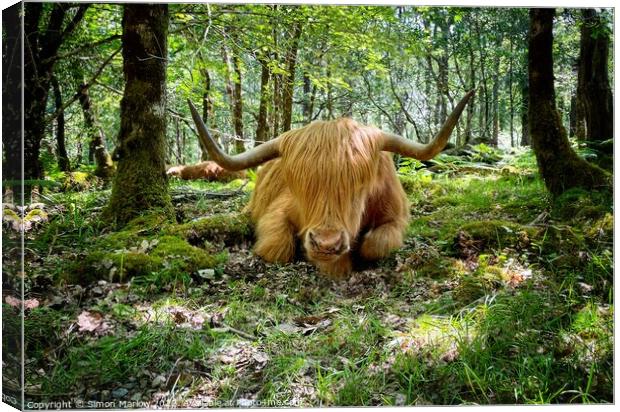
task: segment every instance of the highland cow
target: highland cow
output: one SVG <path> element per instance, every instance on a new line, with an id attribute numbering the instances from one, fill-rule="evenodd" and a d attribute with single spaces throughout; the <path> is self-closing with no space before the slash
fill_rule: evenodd
<path id="1" fill-rule="evenodd" d="M 237 179 L 246 177 L 245 171 L 230 171 L 223 168 L 213 161 L 206 161 L 193 165 L 183 165 L 170 167 L 166 173 L 171 176 L 175 176 L 185 180 L 195 180 L 202 179 L 213 182 L 213 181 L 228 182 Z"/>
<path id="2" fill-rule="evenodd" d="M 433 140 L 427 144 L 420 144 L 396 135 L 384 132 L 374 127 L 361 125 L 348 117 L 330 121 L 317 121 L 299 129 L 291 130 L 246 152 L 232 156 L 225 154 L 213 140 L 193 104 L 188 102 L 201 139 L 213 160 L 227 170 L 237 171 L 265 164 L 258 172 L 256 185 L 248 206 L 255 228 L 256 242 L 254 252 L 268 262 L 290 262 L 295 255 L 298 238 L 308 260 L 323 273 L 333 278 L 342 278 L 351 272 L 354 258 L 370 261 L 379 259 L 402 246 L 409 215 L 408 202 L 395 170 L 391 152 L 421 160 L 430 160 L 443 149 L 465 106 L 473 94 L 472 89 L 458 104 Z"/>

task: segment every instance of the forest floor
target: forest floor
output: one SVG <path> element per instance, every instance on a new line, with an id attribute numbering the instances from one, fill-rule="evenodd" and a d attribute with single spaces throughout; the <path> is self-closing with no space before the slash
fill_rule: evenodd
<path id="1" fill-rule="evenodd" d="M 253 183 L 170 182 L 178 223 L 163 223 L 156 215 L 142 217 L 120 232 L 112 232 L 99 218 L 110 192 L 95 187 L 61 192 L 45 191 L 37 218 L 27 227 L 25 288 L 26 402 L 70 401 L 72 407 L 119 407 L 282 406 L 562 403 L 613 402 L 613 223 L 611 194 L 570 191 L 552 200 L 539 177 L 531 151 L 506 154 L 482 147 L 464 156 L 443 155 L 428 169 L 412 161 L 399 170 L 411 203 L 411 219 L 404 247 L 386 259 L 353 273 L 348 280 L 337 282 L 326 279 L 304 260 L 285 265 L 267 264 L 251 253 L 252 230 L 242 212 Z M 19 330 L 15 296 L 3 294 L 4 348 L 15 347 Z M 10 221 L 3 222 L 5 284 L 18 281 L 17 253 Z M 17 384 L 5 362 L 5 390 Z"/>

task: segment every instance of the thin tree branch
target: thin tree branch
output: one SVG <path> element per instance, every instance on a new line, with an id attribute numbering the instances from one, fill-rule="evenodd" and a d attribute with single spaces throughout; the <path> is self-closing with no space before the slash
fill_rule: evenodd
<path id="1" fill-rule="evenodd" d="M 106 43 L 119 39 L 121 39 L 121 35 L 113 35 L 109 37 L 92 43 L 83 45 L 75 49 L 65 53 L 56 55 L 46 59 L 41 62 L 45 64 L 49 62 L 63 59 L 80 53 L 86 49 L 91 49 Z"/>
<path id="2" fill-rule="evenodd" d="M 83 18 L 87 10 L 90 5 L 88 4 L 81 4 L 79 8 L 74 17 L 63 31 L 61 35 L 61 41 L 65 39 L 67 35 L 71 34 L 75 28 L 80 22 Z"/>
<path id="3" fill-rule="evenodd" d="M 83 89 L 87 90 L 89 88 L 94 84 L 97 79 L 101 74 L 105 68 L 122 49 L 123 48 L 119 48 L 109 56 L 89 80 L 89 81 L 84 84 Z M 64 103 L 62 107 L 56 110 L 53 114 L 46 118 L 46 122 L 50 122 L 52 121 L 69 106 L 79 99 L 80 93 L 76 93 L 73 97 Z"/>

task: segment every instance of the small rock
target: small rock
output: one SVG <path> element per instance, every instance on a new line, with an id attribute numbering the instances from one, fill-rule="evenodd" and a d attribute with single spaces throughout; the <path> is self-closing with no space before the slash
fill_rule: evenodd
<path id="1" fill-rule="evenodd" d="M 286 334 L 291 334 L 298 333 L 301 329 L 301 328 L 292 324 L 287 323 L 283 323 L 277 326 L 277 330 Z"/>
<path id="2" fill-rule="evenodd" d="M 214 269 L 200 269 L 202 270 L 198 270 L 198 275 L 203 278 L 206 279 L 214 279 L 215 277 L 215 273 Z"/>
<path id="3" fill-rule="evenodd" d="M 121 387 L 122 388 L 118 388 L 112 391 L 112 396 L 115 398 L 120 398 L 125 397 L 128 393 L 128 389 Z"/>
<path id="4" fill-rule="evenodd" d="M 166 377 L 162 375 L 157 375 L 153 380 L 151 384 L 152 387 L 159 387 L 166 383 Z"/>

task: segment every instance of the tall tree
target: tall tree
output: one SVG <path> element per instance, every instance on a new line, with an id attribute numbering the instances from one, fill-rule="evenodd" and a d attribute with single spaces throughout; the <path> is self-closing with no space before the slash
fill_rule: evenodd
<path id="1" fill-rule="evenodd" d="M 21 80 L 22 68 L 22 62 L 21 57 L 23 46 L 21 15 L 23 8 L 23 3 L 18 3 L 2 11 L 3 24 L 2 59 L 2 74 L 3 78 L 2 87 L 3 104 L 2 109 L 2 139 L 4 151 L 3 172 L 3 179 L 12 181 L 11 185 L 15 203 L 22 203 L 21 191 L 22 167 L 23 155 L 21 122 L 22 118 L 22 96 L 23 84 Z"/>
<path id="2" fill-rule="evenodd" d="M 299 44 L 302 33 L 303 24 L 301 21 L 297 21 L 294 26 L 291 38 L 291 44 L 285 56 L 285 65 L 287 69 L 287 74 L 284 80 L 282 91 L 282 127 L 281 131 L 284 132 L 290 130 L 291 126 L 293 107 L 293 99 L 296 67 Z"/>
<path id="3" fill-rule="evenodd" d="M 105 213 L 113 221 L 121 225 L 138 215 L 149 209 L 159 209 L 169 216 L 173 214 L 165 173 L 166 89 L 167 38 L 169 17 L 168 6 L 164 4 L 149 5 L 141 4 L 126 4 L 124 8 L 122 24 L 123 68 L 125 87 L 121 105 L 121 122 L 119 134 L 119 144 L 115 153 L 118 163 L 118 169 L 114 179 L 111 198 Z"/>
<path id="4" fill-rule="evenodd" d="M 97 121 L 89 92 L 89 86 L 83 83 L 78 86 L 78 98 L 84 117 L 84 124 L 89 142 L 89 161 L 94 160 L 96 165 L 95 175 L 105 180 L 111 179 L 114 169 L 112 159 L 105 146 L 105 133 Z"/>
<path id="5" fill-rule="evenodd" d="M 553 55 L 552 51 L 553 41 L 553 20 L 555 13 L 555 9 L 546 9 L 539 8 L 530 10 L 529 50 L 528 57 L 529 85 L 529 125 L 531 140 L 541 174 L 549 191 L 555 196 L 573 187 L 582 187 L 588 189 L 593 189 L 610 184 L 609 175 L 598 167 L 590 164 L 576 154 L 572 149 L 555 103 L 555 94 L 553 68 Z"/>
<path id="6" fill-rule="evenodd" d="M 59 169 L 64 172 L 70 171 L 70 164 L 66 148 L 65 129 L 65 120 L 64 111 L 61 111 L 56 118 L 56 149 Z M 56 110 L 62 109 L 63 105 L 62 91 L 57 78 L 54 75 L 51 80 Z"/>
<path id="7" fill-rule="evenodd" d="M 604 22 L 599 14 L 593 9 L 583 9 L 583 22 L 581 28 L 581 36 L 579 66 L 579 82 L 578 87 L 585 116 L 587 135 L 587 140 L 596 141 L 604 141 L 613 137 L 613 99 L 608 76 L 608 58 L 610 38 Z M 608 148 L 610 152 L 612 147 L 608 144 Z"/>
<path id="8" fill-rule="evenodd" d="M 212 80 L 208 69 L 206 68 L 201 69 L 204 79 L 204 87 L 202 100 L 203 102 L 203 120 L 207 125 L 213 122 L 213 114 L 214 108 L 212 94 Z M 201 150 L 201 160 L 205 161 L 209 159 L 208 151 L 207 150 L 199 139 Z"/>
<path id="9" fill-rule="evenodd" d="M 258 54 L 258 58 L 261 68 L 260 95 L 260 99 L 255 140 L 255 145 L 262 143 L 269 140 L 268 107 L 270 94 L 269 93 L 269 85 L 271 74 L 268 65 L 269 63 L 265 52 L 259 51 Z"/>
<path id="10" fill-rule="evenodd" d="M 243 110 L 241 68 L 241 62 L 239 54 L 235 47 L 230 47 L 224 42 L 221 49 L 226 69 L 225 71 L 226 81 L 226 91 L 229 98 L 235 134 L 235 151 L 238 153 L 245 151 L 244 141 L 243 114 Z M 232 37 L 231 35 L 227 34 L 227 38 Z M 236 43 L 233 39 L 232 43 Z"/>
<path id="11" fill-rule="evenodd" d="M 48 94 L 50 89 L 52 76 L 58 53 L 61 46 L 69 37 L 82 20 L 89 4 L 76 5 L 71 3 L 58 3 L 50 4 L 29 2 L 24 5 L 25 10 L 24 19 L 25 48 L 23 73 L 25 85 L 24 92 L 24 134 L 23 138 L 24 150 L 24 180 L 35 180 L 43 178 L 43 171 L 39 160 L 40 146 L 45 134 L 45 118 Z M 27 194 L 30 185 L 25 185 Z"/>

